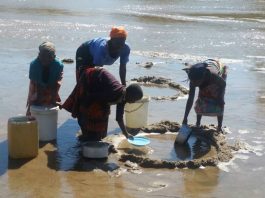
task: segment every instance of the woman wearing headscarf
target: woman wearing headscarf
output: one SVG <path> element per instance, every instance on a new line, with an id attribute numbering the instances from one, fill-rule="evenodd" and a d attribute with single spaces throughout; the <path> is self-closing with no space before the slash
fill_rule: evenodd
<path id="1" fill-rule="evenodd" d="M 72 117 L 77 118 L 82 134 L 81 139 L 91 141 L 98 141 L 102 139 L 107 136 L 108 120 L 110 112 L 110 105 L 117 104 L 116 113 L 116 120 L 121 128 L 122 132 L 127 138 L 131 137 L 128 133 L 124 124 L 123 116 L 124 112 L 124 107 L 125 103 L 131 103 L 136 101 L 142 98 L 143 94 L 142 90 L 140 86 L 136 84 L 132 84 L 127 87 L 123 85 L 110 73 L 105 69 L 101 67 L 88 67 L 83 70 L 82 75 L 77 83 L 75 87 L 70 95 L 61 107 L 68 111 L 72 114 Z"/>
<path id="2" fill-rule="evenodd" d="M 224 107 L 225 103 L 224 98 L 226 84 L 227 70 L 226 72 L 227 67 L 225 66 L 219 61 L 212 59 L 205 60 L 206 61 L 192 65 L 189 69 L 185 69 L 188 75 L 190 81 L 190 85 L 189 96 L 187 101 L 186 106 L 183 122 L 183 124 L 187 124 L 188 120 L 188 116 L 194 101 L 196 87 L 200 87 L 199 88 L 198 98 L 195 104 L 195 111 L 197 115 L 197 119 L 196 126 L 199 127 L 201 123 L 202 116 L 217 116 L 218 124 L 217 130 L 222 132 L 222 126 Z"/>
<path id="3" fill-rule="evenodd" d="M 39 53 L 37 58 L 31 62 L 29 72 L 29 78 L 30 80 L 28 97 L 27 104 L 27 115 L 30 115 L 30 105 L 47 106 L 54 106 L 61 101 L 58 91 L 59 92 L 60 87 L 63 76 L 63 65 L 60 60 L 56 58 L 56 52 L 54 44 L 50 42 L 43 42 L 39 47 Z"/>
<path id="4" fill-rule="evenodd" d="M 113 27 L 110 32 L 109 38 L 96 38 L 88 41 L 84 43 L 77 49 L 76 56 L 76 80 L 78 81 L 79 77 L 80 77 L 82 72 L 85 67 L 92 67 L 97 66 L 112 65 L 119 57 L 120 61 L 119 74 L 120 75 L 121 83 L 126 86 L 126 65 L 129 60 L 130 49 L 129 45 L 125 42 L 127 37 L 127 31 L 122 27 Z"/>

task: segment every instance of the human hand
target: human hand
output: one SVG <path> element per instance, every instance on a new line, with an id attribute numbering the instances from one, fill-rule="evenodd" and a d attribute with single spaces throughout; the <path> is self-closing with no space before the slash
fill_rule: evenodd
<path id="1" fill-rule="evenodd" d="M 30 108 L 28 108 L 26 114 L 27 117 L 29 121 L 31 121 L 35 120 L 35 117 L 32 116 L 30 110 Z"/>
<path id="2" fill-rule="evenodd" d="M 54 103 L 56 107 L 57 105 L 61 111 L 62 107 L 62 106 L 61 102 L 56 102 Z"/>
<path id="3" fill-rule="evenodd" d="M 132 135 L 127 132 L 125 133 L 124 131 L 123 135 L 127 138 L 125 139 L 132 139 L 133 141 L 134 137 Z"/>
<path id="4" fill-rule="evenodd" d="M 127 139 L 134 140 L 134 136 L 130 134 L 128 134 Z"/>
<path id="5" fill-rule="evenodd" d="M 58 104 L 59 109 L 61 110 L 62 109 L 62 105 L 60 104 Z"/>

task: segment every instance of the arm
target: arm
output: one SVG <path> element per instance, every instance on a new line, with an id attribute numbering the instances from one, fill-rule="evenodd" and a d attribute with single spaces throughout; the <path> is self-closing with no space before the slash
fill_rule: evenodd
<path id="1" fill-rule="evenodd" d="M 31 80 L 30 79 L 29 88 L 27 103 L 27 110 L 26 115 L 29 116 L 30 116 L 30 106 L 31 106 L 33 102 L 37 100 L 37 86 L 35 82 Z"/>
<path id="2" fill-rule="evenodd" d="M 123 135 L 127 138 L 130 138 L 131 136 L 127 131 L 127 130 L 124 123 L 123 119 L 121 120 L 119 120 L 117 121 L 119 126 L 122 131 Z"/>
<path id="3" fill-rule="evenodd" d="M 120 64 L 119 73 L 122 85 L 126 85 L 126 64 Z"/>
<path id="4" fill-rule="evenodd" d="M 187 101 L 186 106 L 185 112 L 182 124 L 187 124 L 188 120 L 187 121 L 188 116 L 193 104 L 195 93 L 195 88 L 197 87 L 195 87 L 190 84 L 189 96 Z"/>
<path id="5" fill-rule="evenodd" d="M 60 74 L 60 76 L 58 80 L 57 81 L 52 93 L 52 101 L 54 105 L 60 105 L 56 103 L 60 102 L 60 99 L 58 98 L 59 94 L 59 90 L 61 86 L 62 82 L 63 74 L 63 70 Z"/>
<path id="6" fill-rule="evenodd" d="M 126 64 L 129 62 L 130 48 L 126 43 L 125 46 L 122 52 L 121 51 L 120 62 L 119 73 L 122 85 L 126 85 Z"/>
<path id="7" fill-rule="evenodd" d="M 116 121 L 117 121 L 119 126 L 122 131 L 123 135 L 127 138 L 129 138 L 133 136 L 131 135 L 127 132 L 126 126 L 125 126 L 123 118 L 124 110 L 125 103 L 119 103 L 118 105 L 117 103 L 116 112 Z"/>

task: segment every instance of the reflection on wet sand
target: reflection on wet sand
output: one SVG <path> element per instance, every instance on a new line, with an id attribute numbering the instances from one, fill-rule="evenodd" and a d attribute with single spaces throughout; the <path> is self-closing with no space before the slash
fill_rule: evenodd
<path id="1" fill-rule="evenodd" d="M 78 138 L 76 137 L 76 133 L 78 130 L 76 121 L 72 120 L 69 120 L 63 124 L 58 130 L 62 132 L 58 134 L 57 147 L 58 149 L 52 152 L 46 152 L 48 159 L 48 164 L 49 168 L 57 170 L 70 171 L 76 171 L 83 172 L 92 171 L 98 169 L 106 172 L 116 170 L 119 166 L 115 162 L 115 161 L 111 156 L 106 159 L 89 159 L 82 157 L 82 142 L 78 141 Z"/>
<path id="2" fill-rule="evenodd" d="M 186 160 L 191 158 L 191 152 L 190 145 L 187 143 L 186 143 L 182 145 L 174 144 L 174 147 L 176 155 L 180 160 Z"/>
<path id="3" fill-rule="evenodd" d="M 16 197 L 65 197 L 69 196 L 74 197 L 96 197 L 100 196 L 109 197 L 131 197 L 123 192 L 124 188 L 121 180 L 115 177 L 111 177 L 108 173 L 120 167 L 116 163 L 112 162 L 112 158 L 96 160 L 83 158 L 80 153 L 80 144 L 75 136 L 76 129 L 71 125 L 76 125 L 76 122 L 72 120 L 68 120 L 58 130 L 58 140 L 51 142 L 43 142 L 40 144 L 39 155 L 33 159 L 15 159 L 17 160 L 8 159 L 7 146 L 7 141 L 0 142 L 1 154 L 1 172 L 0 183 L 7 183 L 5 192 L 0 195 L 6 197 L 10 195 Z M 72 131 L 68 129 L 74 129 Z"/>
<path id="4" fill-rule="evenodd" d="M 127 175 L 123 175 L 124 181 L 129 189 L 127 187 L 126 191 L 133 193 L 135 197 L 193 197 L 197 198 L 204 197 L 215 197 L 215 191 L 219 184 L 219 178 L 220 172 L 218 168 L 214 167 L 208 167 L 204 169 L 163 169 L 163 171 L 160 169 L 145 169 L 143 173 L 139 176 L 134 174 Z"/>
<path id="5" fill-rule="evenodd" d="M 219 179 L 219 169 L 215 167 L 209 167 L 206 169 L 187 170 L 183 170 L 183 188 L 182 190 L 183 196 L 188 197 L 198 197 L 196 198 L 203 197 L 212 197 L 211 194 L 218 185 Z"/>
<path id="6" fill-rule="evenodd" d="M 131 197 L 123 192 L 124 187 L 122 182 L 114 177 L 110 177 L 108 173 L 113 171 L 119 168 L 119 166 L 111 156 L 107 159 L 87 159 L 82 157 L 81 152 L 81 144 L 75 136 L 77 131 L 75 127 L 77 125 L 76 121 L 72 120 L 67 120 L 59 129 L 61 132 L 58 138 L 57 145 L 58 149 L 53 152 L 49 152 L 48 155 L 50 159 L 50 163 L 49 168 L 58 170 L 62 171 L 64 179 L 67 184 L 71 189 L 73 198 L 74 197 Z M 74 129 L 70 132 L 69 129 Z"/>
<path id="7" fill-rule="evenodd" d="M 65 174 L 65 177 L 68 184 L 71 188 L 73 193 L 73 197 L 132 197 L 130 196 L 124 192 L 125 186 L 123 186 L 123 181 L 119 178 L 109 177 L 105 173 L 101 171 L 89 172 L 82 172 L 84 173 L 71 171 Z"/>
<path id="8" fill-rule="evenodd" d="M 46 144 L 39 152 L 38 157 L 24 163 L 20 163 L 10 160 L 9 161 L 9 167 L 12 166 L 7 172 L 8 178 L 8 187 L 9 191 L 6 193 L 10 193 L 16 197 L 20 196 L 31 197 L 64 197 L 71 194 L 71 197 L 95 197 L 99 196 L 110 197 L 127 197 L 129 196 L 123 193 L 123 189 L 122 182 L 118 179 L 110 177 L 107 172 L 112 168 L 110 164 L 107 165 L 101 160 L 90 161 L 86 159 L 75 161 L 75 165 L 71 168 L 73 170 L 66 171 L 54 170 L 60 167 L 60 161 L 58 164 L 58 154 L 55 147 L 51 144 Z M 14 169 L 14 164 L 20 164 Z"/>
<path id="9" fill-rule="evenodd" d="M 0 195 L 8 196 L 41 197 L 128 197 L 146 197 L 170 195 L 175 191 L 178 197 L 182 197 L 200 191 L 201 195 L 211 192 L 217 184 L 218 173 L 207 172 L 212 168 L 189 170 L 185 170 L 167 169 L 163 171 L 156 169 L 144 169 L 133 163 L 134 159 L 129 157 L 129 161 L 118 160 L 124 156 L 121 154 L 127 152 L 129 156 L 147 157 L 158 159 L 151 167 L 162 168 L 174 168 L 179 167 L 174 164 L 176 160 L 183 164 L 179 166 L 180 168 L 189 167 L 197 167 L 195 158 L 201 158 L 210 157 L 217 154 L 211 152 L 212 149 L 205 139 L 194 136 L 191 137 L 185 146 L 174 145 L 176 134 L 167 134 L 149 135 L 151 142 L 148 147 L 135 148 L 126 141 L 122 141 L 121 136 L 114 135 L 110 135 L 109 138 L 119 142 L 120 146 L 117 153 L 109 155 L 108 159 L 101 159 L 99 160 L 83 158 L 81 154 L 81 144 L 76 137 L 76 133 L 78 130 L 76 120 L 67 120 L 58 130 L 58 136 L 57 141 L 41 143 L 38 156 L 34 159 L 20 160 L 12 160 L 7 158 L 7 142 L 3 141 L 0 145 L 1 151 L 1 168 L 0 184 L 4 184 L 2 188 L 5 192 Z M 145 163 L 151 163 L 146 158 L 144 162 L 138 164 L 146 168 Z M 159 164 L 159 159 L 169 160 Z M 190 161 L 195 161 L 194 165 Z M 179 174 L 185 172 L 182 176 Z"/>
<path id="10" fill-rule="evenodd" d="M 61 185 L 60 178 L 60 174 L 53 170 L 47 168 L 47 157 L 43 149 L 52 151 L 51 150 L 55 149 L 52 144 L 48 144 L 40 150 L 38 157 L 34 159 L 26 161 L 26 160 L 21 161 L 19 160 L 9 160 L 8 165 L 8 182 L 9 190 L 16 195 L 16 194 L 20 196 L 35 197 L 41 196 L 50 197 L 58 197 L 60 194 Z"/>

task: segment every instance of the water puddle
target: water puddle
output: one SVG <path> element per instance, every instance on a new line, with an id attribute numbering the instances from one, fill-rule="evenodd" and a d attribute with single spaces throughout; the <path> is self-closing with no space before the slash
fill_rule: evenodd
<path id="1" fill-rule="evenodd" d="M 159 98 L 158 93 L 162 96 L 159 97 L 165 96 L 163 97 L 169 97 L 174 95 L 178 93 L 179 92 L 171 88 L 161 87 L 142 86 L 143 92 L 146 94 L 144 95 L 148 95 L 152 98 L 157 98 L 158 96 Z"/>
<path id="2" fill-rule="evenodd" d="M 190 137 L 186 144 L 181 145 L 173 144 L 176 138 L 176 134 L 161 134 L 157 135 L 147 135 L 151 142 L 148 146 L 143 147 L 139 147 L 131 145 L 125 140 L 120 143 L 118 150 L 123 154 L 131 154 L 148 158 L 155 160 L 178 161 L 198 159 L 207 155 L 207 157 L 214 155 L 214 151 L 209 142 L 201 137 L 197 137 L 193 135 Z"/>
<path id="3" fill-rule="evenodd" d="M 179 84 L 174 82 L 169 79 L 162 77 L 149 76 L 146 76 L 142 77 L 131 79 L 132 81 L 144 86 L 144 92 L 151 95 L 151 98 L 155 100 L 175 100 L 188 94 L 188 90 L 183 86 Z"/>
<path id="4" fill-rule="evenodd" d="M 136 163 L 143 167 L 148 168 L 198 168 L 202 166 L 216 166 L 220 162 L 227 162 L 233 158 L 232 147 L 228 145 L 227 141 L 224 134 L 217 132 L 215 127 L 210 125 L 197 128 L 193 126 L 190 126 L 192 130 L 191 137 L 188 141 L 186 145 L 174 146 L 174 137 L 167 136 L 166 132 L 178 132 L 180 127 L 179 123 L 175 122 L 171 122 L 167 120 L 152 124 L 146 127 L 143 127 L 141 130 L 149 134 L 150 138 L 154 139 L 152 149 L 149 149 L 149 152 L 145 151 L 146 152 L 141 151 L 141 156 L 136 153 L 125 153 L 121 155 L 120 161 L 126 161 L 128 160 Z M 152 135 L 152 133 L 158 134 L 157 137 Z M 164 138 L 159 139 L 160 136 Z"/>

